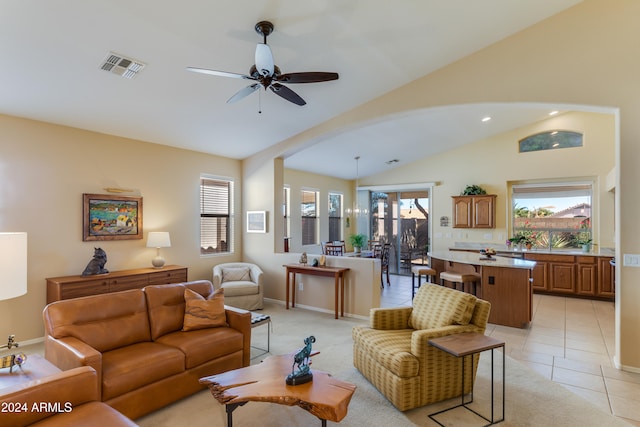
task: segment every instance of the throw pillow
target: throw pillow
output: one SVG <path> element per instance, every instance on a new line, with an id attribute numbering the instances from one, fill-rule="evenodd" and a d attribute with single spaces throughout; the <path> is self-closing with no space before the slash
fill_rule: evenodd
<path id="1" fill-rule="evenodd" d="M 250 271 L 249 267 L 228 267 L 222 269 L 222 282 L 239 281 L 250 281 L 251 279 Z"/>
<path id="2" fill-rule="evenodd" d="M 200 329 L 227 326 L 225 309 L 224 304 L 224 293 L 223 289 L 219 289 L 213 293 L 206 299 L 198 293 L 187 288 L 184 293 L 185 303 L 185 313 L 182 331 L 191 331 Z"/>

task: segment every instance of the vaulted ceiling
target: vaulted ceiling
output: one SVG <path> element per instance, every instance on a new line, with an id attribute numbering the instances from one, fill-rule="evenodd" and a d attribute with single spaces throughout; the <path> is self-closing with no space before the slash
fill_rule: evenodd
<path id="1" fill-rule="evenodd" d="M 0 113 L 64 125 L 239 159 L 245 158 L 341 114 L 483 48 L 580 2 L 576 0 L 436 0 L 365 1 L 321 0 L 306 3 L 298 0 L 168 1 L 146 0 L 129 1 L 119 0 L 102 1 L 70 0 L 63 2 L 28 0 L 0 0 L 0 88 Z M 343 165 L 354 157 L 335 162 L 336 150 L 349 154 L 345 147 L 366 139 L 369 153 L 377 159 L 360 176 L 381 171 L 403 145 L 413 145 L 412 160 L 444 148 L 438 147 L 415 151 L 415 135 L 436 135 L 449 146 L 470 142 L 541 119 L 548 111 L 524 105 L 517 109 L 496 105 L 477 105 L 416 112 L 400 117 L 381 117 L 379 121 L 326 136 L 321 143 L 285 159 L 285 166 L 353 179 L 356 171 Z M 276 64 L 285 73 L 308 71 L 338 72 L 339 80 L 321 83 L 288 85 L 307 101 L 307 105 L 299 107 L 263 89 L 231 105 L 225 101 L 252 81 L 199 74 L 186 71 L 188 66 L 246 74 L 254 63 L 254 51 L 262 39 L 254 30 L 256 22 L 269 19 L 276 27 L 268 39 Z M 140 62 L 145 65 L 132 80 L 100 68 L 111 52 Z M 493 127 L 484 126 L 478 119 L 487 115 L 499 118 Z M 400 132 L 407 137 L 394 138 Z"/>

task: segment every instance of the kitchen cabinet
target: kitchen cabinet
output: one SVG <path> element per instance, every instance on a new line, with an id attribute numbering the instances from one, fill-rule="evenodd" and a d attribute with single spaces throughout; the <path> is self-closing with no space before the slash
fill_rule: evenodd
<path id="1" fill-rule="evenodd" d="M 609 262 L 612 258 L 608 256 L 530 253 L 526 252 L 523 258 L 537 262 L 532 272 L 533 284 L 534 293 L 541 293 L 566 296 L 577 296 L 611 300 L 615 297 L 615 282 L 613 268 Z"/>
<path id="2" fill-rule="evenodd" d="M 596 296 L 614 299 L 615 293 L 615 269 L 610 262 L 615 259 L 612 257 L 598 257 L 598 277 L 596 289 Z"/>
<path id="3" fill-rule="evenodd" d="M 475 195 L 471 196 L 452 196 L 453 208 L 453 228 L 495 228 L 496 195 Z"/>

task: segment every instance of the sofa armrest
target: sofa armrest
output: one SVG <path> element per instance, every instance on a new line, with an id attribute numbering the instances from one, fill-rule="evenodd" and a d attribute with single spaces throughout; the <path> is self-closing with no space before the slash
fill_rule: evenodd
<path id="1" fill-rule="evenodd" d="M 45 338 L 45 358 L 59 368 L 63 370 L 67 370 L 83 366 L 90 366 L 95 370 L 98 381 L 98 396 L 102 395 L 101 394 L 99 385 L 102 381 L 102 354 L 92 347 L 74 337 L 66 337 L 57 339 L 47 335 Z"/>
<path id="2" fill-rule="evenodd" d="M 75 407 L 91 401 L 99 401 L 97 373 L 94 369 L 88 366 L 85 366 L 57 373 L 0 390 L 0 402 L 3 408 L 11 409 L 1 414 L 2 425 L 23 426 L 32 424 L 60 412 L 71 412 Z M 46 408 L 42 405 L 49 405 L 52 407 Z"/>
<path id="3" fill-rule="evenodd" d="M 412 307 L 398 307 L 396 308 L 376 308 L 370 309 L 370 325 L 371 329 L 388 330 L 408 329 L 408 322 L 412 311 Z"/>
<path id="4" fill-rule="evenodd" d="M 249 366 L 250 362 L 251 331 L 251 312 L 247 310 L 237 308 L 225 305 L 226 319 L 230 327 L 237 330 L 243 334 L 243 366 Z"/>
<path id="5" fill-rule="evenodd" d="M 471 332 L 480 333 L 484 333 L 484 330 L 472 324 L 466 325 L 451 325 L 437 328 L 421 330 L 417 330 L 412 333 L 411 344 L 411 353 L 419 357 L 423 357 L 433 351 L 441 351 L 428 343 L 429 340 L 434 338 L 456 334 Z"/>

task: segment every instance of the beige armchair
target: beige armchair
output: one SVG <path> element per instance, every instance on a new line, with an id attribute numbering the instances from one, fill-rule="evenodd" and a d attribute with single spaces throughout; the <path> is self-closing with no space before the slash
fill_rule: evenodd
<path id="1" fill-rule="evenodd" d="M 223 288 L 225 304 L 231 306 L 248 310 L 255 310 L 263 308 L 263 272 L 257 265 L 250 263 L 236 262 L 219 264 L 213 267 L 213 283 L 215 290 Z"/>
<path id="2" fill-rule="evenodd" d="M 484 333 L 490 312 L 490 303 L 472 295 L 437 285 L 426 283 L 420 287 L 413 302 L 413 307 L 371 309 L 369 327 L 357 326 L 353 328 L 352 335 L 354 342 L 354 365 L 400 412 L 454 397 L 459 396 L 462 377 L 460 360 L 451 355 L 428 344 L 431 338 L 468 332 Z M 472 380 L 476 374 L 478 359 L 477 355 L 473 358 L 472 375 L 465 375 L 465 394 L 471 391 Z"/>

